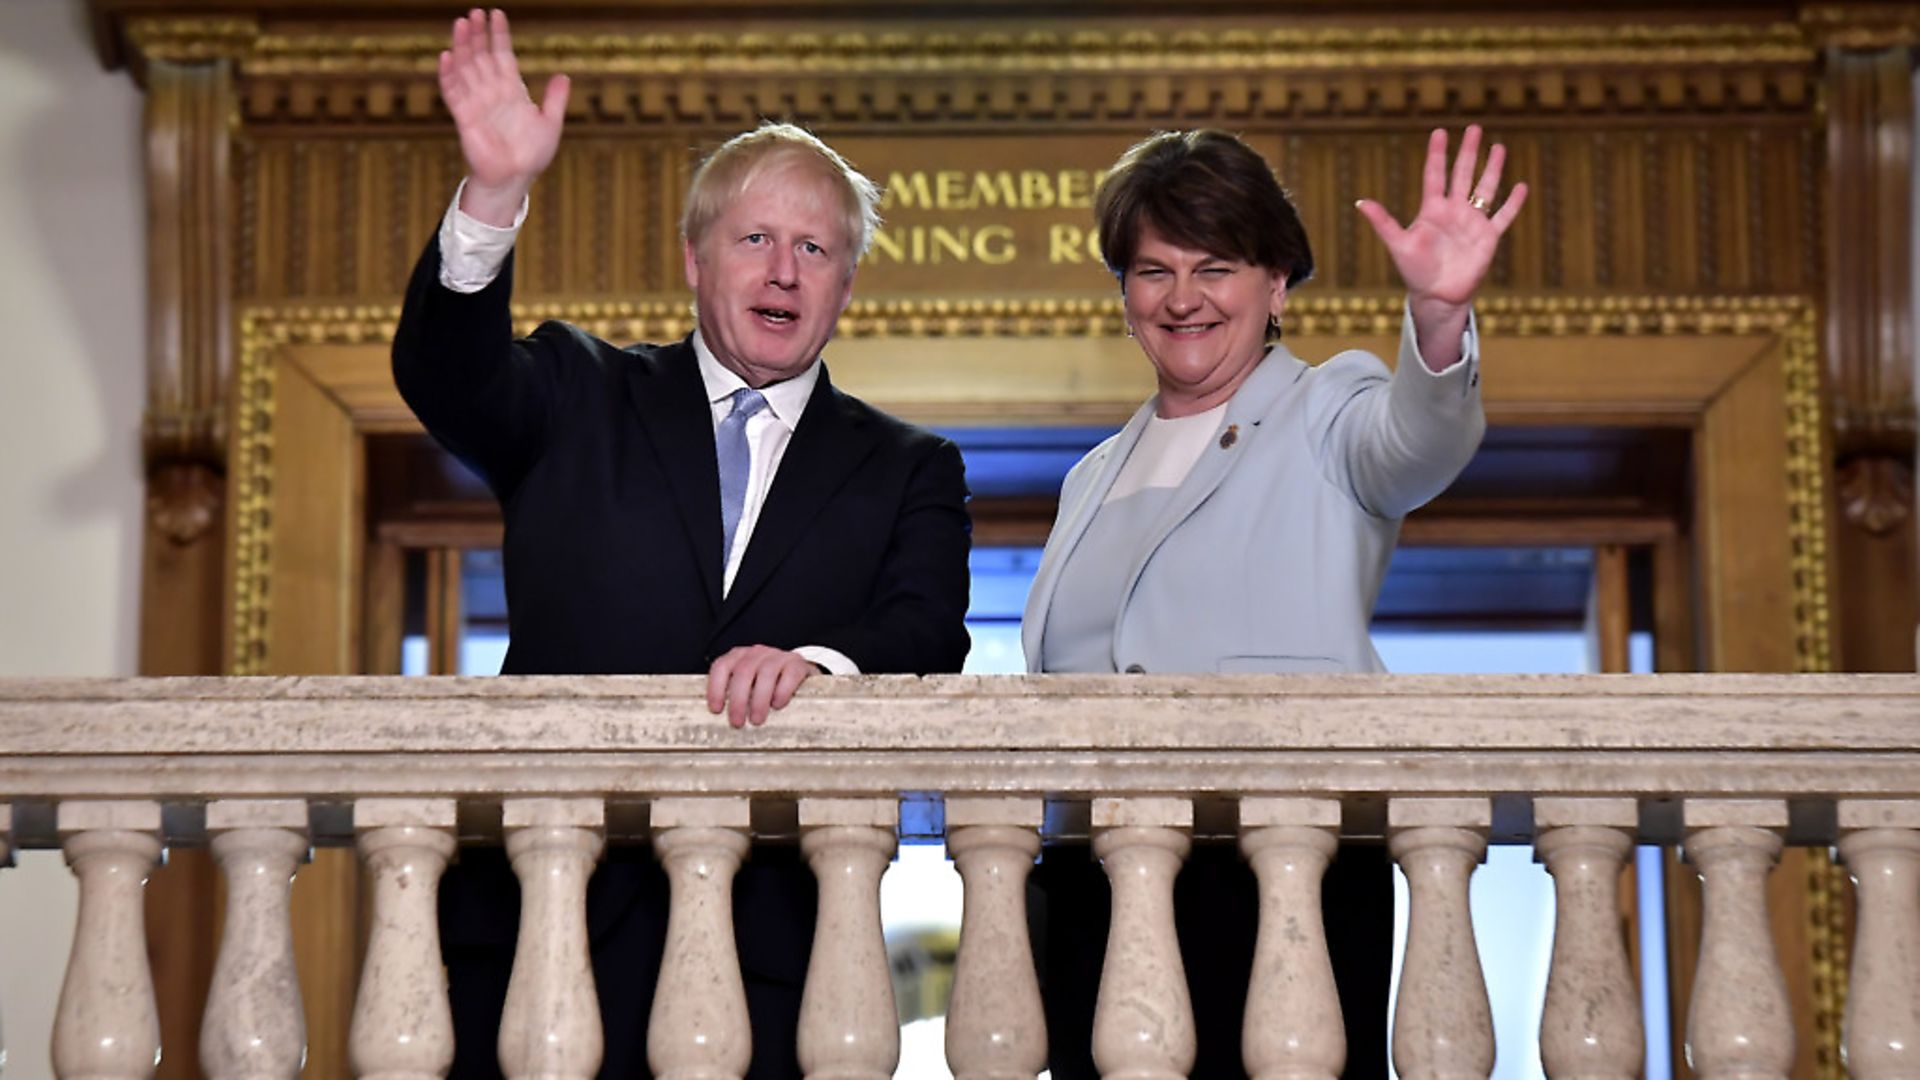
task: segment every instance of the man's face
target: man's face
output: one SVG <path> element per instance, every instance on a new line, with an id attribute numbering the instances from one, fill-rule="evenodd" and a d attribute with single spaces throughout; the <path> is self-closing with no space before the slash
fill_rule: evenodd
<path id="1" fill-rule="evenodd" d="M 684 273 L 696 296 L 698 319 L 703 338 L 719 362 L 756 388 L 800 374 L 820 353 L 852 295 L 853 255 L 844 217 L 830 182 L 801 167 L 786 165 L 760 175 L 712 221 L 698 242 L 686 241 Z"/>

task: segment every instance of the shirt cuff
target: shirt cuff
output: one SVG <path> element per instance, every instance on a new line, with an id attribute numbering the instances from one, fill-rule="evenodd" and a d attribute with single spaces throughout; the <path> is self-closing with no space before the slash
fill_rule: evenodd
<path id="1" fill-rule="evenodd" d="M 1429 368 L 1421 355 L 1409 302 L 1403 305 L 1403 354 L 1411 355 L 1418 370 L 1434 377 L 1442 377 L 1452 374 L 1463 365 L 1476 363 L 1478 356 L 1477 314 L 1470 308 L 1461 339 L 1460 355 L 1454 363 L 1437 371 Z"/>
<path id="2" fill-rule="evenodd" d="M 825 668 L 830 675 L 861 675 L 860 669 L 849 657 L 835 649 L 823 646 L 810 645 L 797 648 L 793 651 L 804 659 Z"/>
<path id="3" fill-rule="evenodd" d="M 439 280 L 442 286 L 452 291 L 470 294 L 483 290 L 496 278 L 514 244 L 529 211 L 530 198 L 524 198 L 512 226 L 503 228 L 479 221 L 459 209 L 460 198 L 467 181 L 463 178 L 444 216 L 439 231 L 441 260 Z"/>

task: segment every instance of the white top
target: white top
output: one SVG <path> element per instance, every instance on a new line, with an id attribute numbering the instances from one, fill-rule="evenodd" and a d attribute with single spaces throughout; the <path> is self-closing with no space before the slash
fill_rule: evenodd
<path id="1" fill-rule="evenodd" d="M 1177 418 L 1151 417 L 1102 503 L 1111 503 L 1147 489 L 1179 487 L 1211 442 L 1225 417 L 1227 401 L 1204 412 Z"/>

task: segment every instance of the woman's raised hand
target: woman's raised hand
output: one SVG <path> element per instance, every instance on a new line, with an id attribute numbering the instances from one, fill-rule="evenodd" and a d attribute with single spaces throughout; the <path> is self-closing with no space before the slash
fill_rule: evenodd
<path id="1" fill-rule="evenodd" d="M 564 74 L 551 77 L 540 105 L 533 104 L 518 68 L 504 11 L 485 12 L 477 8 L 453 22 L 451 46 L 439 55 L 438 74 L 442 95 L 454 119 L 470 176 L 461 204 L 462 210 L 492 225 L 510 225 L 534 179 L 551 163 L 559 142 L 570 85 Z"/>
<path id="2" fill-rule="evenodd" d="M 1476 182 L 1475 175 L 1482 132 L 1477 124 L 1466 128 L 1449 179 L 1446 161 L 1449 137 L 1443 128 L 1431 134 L 1423 175 L 1422 196 L 1418 214 L 1405 228 L 1379 203 L 1363 199 L 1356 204 L 1384 243 L 1408 291 L 1417 321 L 1425 308 L 1439 313 L 1449 308 L 1465 309 L 1488 271 L 1501 238 L 1526 200 L 1526 184 L 1515 184 L 1505 202 L 1496 206 L 1505 154 L 1504 145 L 1494 144 Z"/>

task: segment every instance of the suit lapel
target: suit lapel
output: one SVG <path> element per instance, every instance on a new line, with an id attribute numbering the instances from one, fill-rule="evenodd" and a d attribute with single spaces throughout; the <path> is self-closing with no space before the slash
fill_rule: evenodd
<path id="1" fill-rule="evenodd" d="M 1306 367 L 1282 346 L 1275 345 L 1229 402 L 1222 431 L 1233 431 L 1233 438 L 1223 447 L 1220 439 L 1210 442 L 1157 520 L 1138 556 L 1129 568 L 1122 593 L 1121 612 L 1123 617 L 1144 568 L 1166 539 L 1214 493 L 1260 437 L 1260 427 L 1277 397 L 1297 380 Z M 1117 624 L 1114 639 L 1117 647 L 1120 637 Z"/>
<path id="2" fill-rule="evenodd" d="M 1105 456 L 1094 465 L 1096 472 L 1073 504 L 1060 506 L 1053 531 L 1048 540 L 1046 554 L 1030 589 L 1030 597 L 1022 623 L 1022 643 L 1030 671 L 1038 672 L 1045 624 L 1061 571 L 1088 528 L 1153 415 L 1156 397 L 1143 404 L 1103 452 Z"/>
<path id="3" fill-rule="evenodd" d="M 684 341 L 641 356 L 628 367 L 628 393 L 666 476 L 709 602 L 712 609 L 720 607 L 722 571 L 720 560 L 722 541 L 716 454 L 711 410 L 690 341 Z"/>
<path id="4" fill-rule="evenodd" d="M 860 418 L 856 406 L 832 386 L 825 366 L 786 448 L 730 590 L 725 597 L 715 631 L 722 631 L 746 606 L 780 566 L 829 501 L 876 446 L 876 433 Z M 719 541 L 717 526 L 714 533 L 716 549 Z"/>

